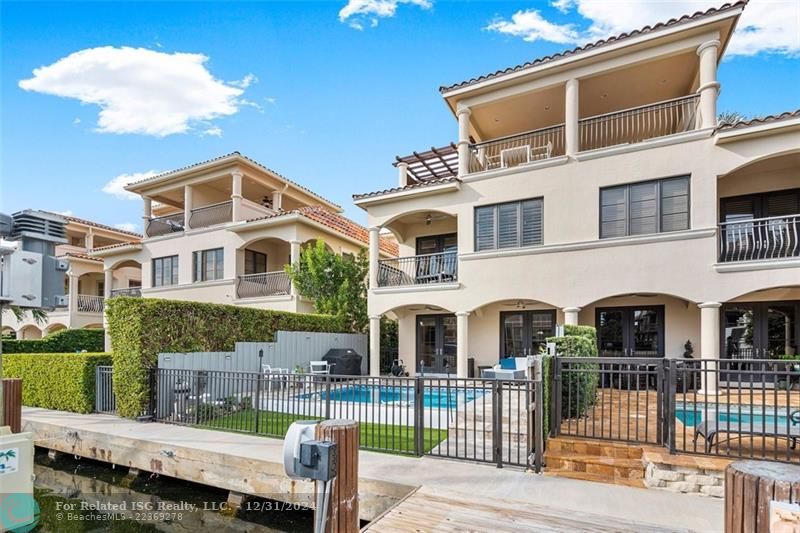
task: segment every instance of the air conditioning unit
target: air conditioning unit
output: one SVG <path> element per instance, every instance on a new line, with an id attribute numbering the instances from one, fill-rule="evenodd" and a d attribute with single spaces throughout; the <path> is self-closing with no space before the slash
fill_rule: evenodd
<path id="1" fill-rule="evenodd" d="M 70 265 L 68 260 L 58 259 L 57 258 L 55 265 L 55 270 L 60 271 L 68 271 Z"/>
<path id="2" fill-rule="evenodd" d="M 54 307 L 67 307 L 69 302 L 69 297 L 66 295 L 56 295 L 54 298 Z"/>

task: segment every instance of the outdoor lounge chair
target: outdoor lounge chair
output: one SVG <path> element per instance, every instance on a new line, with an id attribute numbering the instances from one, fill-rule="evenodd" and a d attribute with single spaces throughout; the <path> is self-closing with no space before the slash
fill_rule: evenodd
<path id="1" fill-rule="evenodd" d="M 528 368 L 527 357 L 509 357 L 503 359 L 496 365 L 490 369 L 486 369 L 482 371 L 482 378 L 487 379 L 503 379 L 507 380 L 522 379 L 526 379 Z"/>
<path id="2" fill-rule="evenodd" d="M 755 424 L 730 421 L 705 420 L 696 426 L 693 441 L 697 442 L 698 437 L 702 436 L 705 440 L 705 453 L 710 453 L 713 447 L 720 444 L 719 434 L 724 433 L 729 436 L 727 440 L 738 438 L 745 436 L 782 438 L 787 439 L 792 450 L 796 449 L 800 433 L 800 408 L 791 412 L 789 416 L 789 425 L 781 424 L 777 427 L 764 424 Z"/>

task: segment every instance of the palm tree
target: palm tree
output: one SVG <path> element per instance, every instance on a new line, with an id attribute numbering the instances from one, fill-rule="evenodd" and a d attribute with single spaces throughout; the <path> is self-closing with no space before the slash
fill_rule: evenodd
<path id="1" fill-rule="evenodd" d="M 730 124 L 734 124 L 741 121 L 747 120 L 747 117 L 743 113 L 736 111 L 723 111 L 718 114 L 718 123 L 721 124 L 726 123 Z"/>

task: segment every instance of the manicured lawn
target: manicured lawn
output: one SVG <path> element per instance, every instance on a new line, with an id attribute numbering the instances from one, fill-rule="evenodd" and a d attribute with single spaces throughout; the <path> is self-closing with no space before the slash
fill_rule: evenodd
<path id="1" fill-rule="evenodd" d="M 397 454 L 413 454 L 415 431 L 413 427 L 393 425 L 375 424 L 363 422 L 360 426 L 360 448 Z M 256 423 L 255 410 L 247 409 L 214 418 L 197 425 L 207 428 L 239 432 L 256 433 Z M 266 436 L 283 437 L 294 421 L 316 419 L 312 417 L 269 411 L 261 411 L 258 415 L 258 423 L 257 434 Z M 424 451 L 428 452 L 446 438 L 448 433 L 446 429 L 435 429 L 425 428 L 423 437 Z"/>

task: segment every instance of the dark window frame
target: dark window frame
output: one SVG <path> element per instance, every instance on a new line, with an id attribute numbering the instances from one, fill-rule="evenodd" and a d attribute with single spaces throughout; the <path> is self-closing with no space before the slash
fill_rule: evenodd
<path id="1" fill-rule="evenodd" d="M 532 329 L 532 318 L 533 314 L 546 314 L 551 316 L 553 332 L 553 337 L 555 334 L 555 330 L 557 326 L 557 313 L 555 309 L 518 309 L 520 310 L 499 311 L 499 359 L 506 357 L 505 353 L 505 337 L 504 318 L 508 316 L 519 314 L 523 316 L 523 340 L 527 345 L 527 340 L 533 339 L 530 334 Z M 522 357 L 525 355 L 517 355 L 517 357 Z"/>
<path id="2" fill-rule="evenodd" d="M 665 350 L 667 330 L 666 317 L 666 304 L 655 304 L 653 305 L 638 305 L 604 306 L 595 308 L 595 327 L 597 331 L 600 327 L 600 315 L 604 312 L 621 312 L 623 315 L 622 332 L 623 336 L 623 346 L 625 350 L 632 350 L 635 343 L 633 335 L 633 320 L 635 311 L 655 311 L 657 318 L 656 324 L 659 332 L 658 347 L 659 357 L 668 357 Z M 601 352 L 600 357 L 603 357 L 602 352 L 603 351 L 602 340 L 598 334 L 597 339 L 599 351 Z M 629 354 L 622 357 L 632 357 Z"/>
<path id="3" fill-rule="evenodd" d="M 523 199 L 491 204 L 480 205 L 473 207 L 473 248 L 475 252 L 486 252 L 521 249 L 525 248 L 536 247 L 544 245 L 544 196 L 539 196 Z M 517 246 L 500 246 L 500 231 L 499 226 L 500 207 L 514 205 L 518 206 L 517 213 L 517 227 L 516 232 L 517 242 Z M 533 244 L 523 244 L 523 238 L 524 233 L 523 222 L 524 217 L 523 206 L 526 202 L 536 202 L 539 201 L 541 214 L 539 222 L 541 229 L 538 236 L 537 243 Z M 490 209 L 493 211 L 493 244 L 491 248 L 480 249 L 478 242 L 479 235 L 478 228 L 478 211 Z"/>
<path id="4" fill-rule="evenodd" d="M 767 201 L 770 196 L 780 194 L 795 194 L 800 196 L 800 188 L 790 188 L 788 189 L 781 189 L 770 191 L 765 191 L 757 193 L 745 194 L 720 198 L 719 202 L 719 222 L 724 224 L 728 205 L 733 202 L 745 200 L 751 200 L 753 203 L 754 219 L 766 218 Z"/>
<path id="5" fill-rule="evenodd" d="M 164 256 L 151 259 L 152 275 L 152 287 L 165 287 L 178 285 L 179 269 L 179 256 L 177 255 Z M 164 265 L 165 261 L 169 263 L 170 281 L 168 284 L 163 281 L 166 279 Z M 156 274 L 156 262 L 160 262 L 162 264 L 161 269 L 161 280 L 157 279 Z"/>
<path id="6" fill-rule="evenodd" d="M 692 225 L 691 209 L 692 205 L 692 185 L 691 174 L 682 174 L 673 176 L 604 187 L 599 188 L 598 201 L 598 234 L 600 239 L 624 238 L 648 235 L 656 235 L 664 233 L 672 233 L 678 231 L 687 231 L 691 229 Z M 631 233 L 630 198 L 630 188 L 639 185 L 647 185 L 656 184 L 655 215 L 657 227 L 655 232 L 649 233 Z M 686 180 L 687 186 L 686 191 L 687 204 L 686 219 L 686 227 L 681 229 L 669 230 L 663 229 L 663 218 L 662 205 L 664 198 L 662 194 L 662 184 L 675 180 Z M 625 229 L 624 235 L 604 236 L 603 231 L 603 191 L 623 189 L 625 210 L 624 217 Z"/>
<path id="7" fill-rule="evenodd" d="M 421 241 L 430 240 L 436 240 L 436 248 L 438 251 L 431 253 L 442 253 L 446 251 L 445 244 L 446 239 L 451 238 L 456 238 L 456 247 L 454 251 L 457 251 L 457 235 L 456 231 L 451 233 L 441 234 L 436 234 L 416 237 L 415 242 L 415 253 L 417 256 L 422 255 L 421 250 Z"/>
<path id="8" fill-rule="evenodd" d="M 250 249 L 245 249 L 244 266 L 244 275 L 253 274 L 264 273 L 268 272 L 268 257 L 266 253 L 265 253 Z M 257 259 L 261 258 L 263 256 L 263 262 L 264 266 L 263 271 L 258 271 Z M 252 264 L 252 271 L 248 271 L 248 255 L 252 255 L 253 259 Z"/>
<path id="9" fill-rule="evenodd" d="M 224 247 L 218 247 L 216 248 L 194 251 L 192 255 L 193 259 L 192 271 L 193 273 L 193 283 L 201 282 L 216 281 L 224 279 Z M 214 262 L 214 277 L 210 279 L 208 272 L 205 268 L 206 260 L 206 254 L 215 253 Z M 217 254 L 222 251 L 221 258 L 221 264 L 217 266 Z M 198 265 L 198 258 L 201 260 Z"/>

